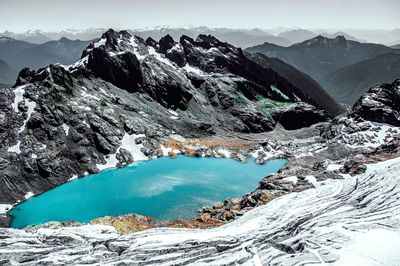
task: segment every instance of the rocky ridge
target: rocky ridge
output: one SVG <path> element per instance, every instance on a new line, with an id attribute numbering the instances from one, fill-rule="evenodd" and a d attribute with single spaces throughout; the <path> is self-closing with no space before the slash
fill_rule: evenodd
<path id="1" fill-rule="evenodd" d="M 1 204 L 13 204 L 25 199 L 27 195 L 38 194 L 74 178 L 109 167 L 122 166 L 138 160 L 155 158 L 169 153 L 162 144 L 165 138 L 176 133 L 187 138 L 217 136 L 234 136 L 271 131 L 278 123 L 291 129 L 306 126 L 329 119 L 329 113 L 314 106 L 313 99 L 306 90 L 293 85 L 271 69 L 265 68 L 250 60 L 242 50 L 221 42 L 211 36 L 200 35 L 196 41 L 183 35 L 179 44 L 167 35 L 158 42 L 151 39 L 146 40 L 130 35 L 126 31 L 118 32 L 109 29 L 97 42 L 92 44 L 84 51 L 81 59 L 72 65 L 53 65 L 36 71 L 23 68 L 13 89 L 1 89 L 0 94 L 1 126 L 0 133 L 1 144 L 0 161 L 0 190 Z M 236 153 L 245 154 L 248 148 Z M 301 118 L 302 123 L 292 123 Z"/>

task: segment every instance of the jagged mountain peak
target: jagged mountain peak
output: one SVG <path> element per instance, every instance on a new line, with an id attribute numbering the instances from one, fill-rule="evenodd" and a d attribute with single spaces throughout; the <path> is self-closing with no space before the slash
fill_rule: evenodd
<path id="1" fill-rule="evenodd" d="M 347 40 L 343 35 L 339 35 L 333 38 L 326 37 L 322 35 L 318 35 L 318 36 L 300 43 L 292 45 L 295 47 L 296 46 L 316 47 L 329 47 L 333 46 L 344 45 L 348 46 L 352 41 Z"/>
<path id="2" fill-rule="evenodd" d="M 93 76 L 97 79 L 108 82 L 117 87 L 131 93 L 140 93 L 167 108 L 184 110 L 196 108 L 202 109 L 199 104 L 210 105 L 219 108 L 228 109 L 235 116 L 245 120 L 246 127 L 253 127 L 254 123 L 248 120 L 258 120 L 256 128 L 244 129 L 258 132 L 272 129 L 277 122 L 284 116 L 279 115 L 287 109 L 278 106 L 288 105 L 302 101 L 309 105 L 294 108 L 290 118 L 301 113 L 299 109 L 309 113 L 319 113 L 318 109 L 326 110 L 330 115 L 335 115 L 339 109 L 333 105 L 325 107 L 314 96 L 318 94 L 319 88 L 301 88 L 301 83 L 293 83 L 270 68 L 262 66 L 252 59 L 250 55 L 229 44 L 221 42 L 212 36 L 201 35 L 195 40 L 183 35 L 177 43 L 172 37 L 167 35 L 161 38 L 158 42 L 152 39 L 144 40 L 139 37 L 130 35 L 127 31 L 115 31 L 111 29 L 103 34 L 101 38 L 87 47 L 78 62 L 67 66 L 50 66 L 46 71 L 40 70 L 30 80 L 44 80 L 36 76 L 40 73 L 42 78 L 49 79 L 42 72 L 50 72 L 54 83 L 69 86 L 64 80 L 70 80 L 85 78 Z M 322 112 L 302 126 L 326 119 L 326 115 Z M 22 84 L 29 79 L 21 76 Z M 313 109 L 308 106 L 317 106 Z M 269 101 L 268 107 L 264 106 Z M 62 76 L 57 79 L 57 75 Z"/>

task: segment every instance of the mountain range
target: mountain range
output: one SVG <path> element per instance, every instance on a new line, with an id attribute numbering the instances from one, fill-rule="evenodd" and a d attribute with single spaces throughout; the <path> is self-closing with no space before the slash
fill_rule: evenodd
<path id="1" fill-rule="evenodd" d="M 370 60 L 380 55 L 389 54 L 400 54 L 400 51 L 380 44 L 363 43 L 347 40 L 344 36 L 339 36 L 335 38 L 327 38 L 320 35 L 309 40 L 287 47 L 278 46 L 270 43 L 266 43 L 246 49 L 246 51 L 265 54 L 269 57 L 273 57 L 278 58 L 304 72 L 319 82 L 336 101 L 351 105 L 371 86 L 379 83 L 392 81 L 393 77 L 399 76 L 396 57 L 392 60 L 388 60 L 389 55 L 375 59 L 374 63 L 381 63 L 379 66 L 372 64 Z M 381 68 L 379 70 L 375 71 L 375 67 Z M 382 69 L 392 69 L 388 72 Z M 369 75 L 367 79 L 361 77 Z"/>
<path id="2" fill-rule="evenodd" d="M 210 34 L 217 37 L 222 41 L 225 41 L 237 46 L 244 48 L 266 42 L 273 43 L 282 46 L 288 46 L 321 35 L 330 38 L 334 38 L 341 35 L 347 39 L 362 42 L 366 42 L 379 43 L 389 45 L 394 45 L 399 43 L 399 29 L 389 30 L 362 30 L 346 29 L 342 30 L 328 29 L 314 29 L 310 30 L 298 28 L 259 29 L 212 28 L 204 26 L 198 27 L 159 27 L 140 29 L 133 29 L 129 30 L 130 33 L 144 38 L 151 37 L 154 39 L 159 39 L 168 34 L 175 38 L 179 38 L 182 34 L 194 38 L 200 34 Z M 69 29 L 57 31 L 50 31 L 32 30 L 22 33 L 15 33 L 10 31 L 0 32 L 0 36 L 7 37 L 32 43 L 40 44 L 52 40 L 58 40 L 63 37 L 73 40 L 77 39 L 82 40 L 91 40 L 99 38 L 106 29 L 102 28 L 90 28 L 86 29 Z"/>

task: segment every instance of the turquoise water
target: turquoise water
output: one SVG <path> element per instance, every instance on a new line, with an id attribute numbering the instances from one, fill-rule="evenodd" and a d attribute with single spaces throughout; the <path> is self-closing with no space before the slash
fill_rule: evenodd
<path id="1" fill-rule="evenodd" d="M 253 159 L 249 159 L 246 163 L 241 163 L 231 159 L 203 158 L 195 158 L 179 156 L 175 159 L 165 157 L 150 161 L 140 162 L 121 169 L 111 169 L 66 183 L 18 205 L 9 212 L 13 217 L 11 227 L 16 228 L 22 228 L 29 225 L 44 223 L 50 221 L 64 221 L 73 220 L 81 222 L 87 222 L 95 218 L 110 215 L 119 215 L 129 213 L 134 213 L 152 216 L 159 220 L 195 218 L 198 209 L 223 200 L 230 197 L 238 197 L 255 189 L 261 179 L 268 174 L 276 172 L 285 165 L 287 161 L 283 159 L 269 161 L 262 165 L 257 165 Z"/>

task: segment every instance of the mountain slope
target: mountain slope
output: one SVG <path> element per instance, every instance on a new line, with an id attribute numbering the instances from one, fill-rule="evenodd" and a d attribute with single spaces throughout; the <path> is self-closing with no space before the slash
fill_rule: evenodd
<path id="1" fill-rule="evenodd" d="M 400 44 L 395 45 L 391 46 L 391 48 L 396 49 L 400 49 Z"/>
<path id="2" fill-rule="evenodd" d="M 13 70 L 9 76 L 7 82 L 13 82 L 16 80 L 19 70 L 25 67 L 36 69 L 52 64 L 58 63 L 65 64 L 70 64 L 80 58 L 82 52 L 90 42 L 88 41 L 82 41 L 76 40 L 74 41 L 64 38 L 57 41 L 50 41 L 43 44 L 32 44 L 27 42 L 16 40 L 6 37 L 2 37 L 0 40 L 0 59 L 4 60 Z"/>
<path id="3" fill-rule="evenodd" d="M 70 64 L 74 62 L 80 58 L 82 51 L 86 48 L 90 41 L 83 41 L 77 40 L 73 41 L 66 38 L 62 38 L 57 41 L 50 41 L 43 44 L 38 45 L 30 47 L 20 51 L 17 55 L 14 56 L 14 64 L 20 69 L 24 67 L 28 67 L 33 69 L 37 69 L 41 67 L 44 67 L 50 64 L 60 63 L 61 64 Z"/>
<path id="4" fill-rule="evenodd" d="M 334 89 L 326 86 L 326 77 L 329 77 L 332 72 L 349 65 L 366 60 L 370 59 L 378 55 L 395 52 L 400 54 L 397 50 L 382 45 L 366 43 L 361 43 L 347 40 L 341 36 L 331 39 L 320 36 L 318 36 L 310 40 L 287 47 L 282 47 L 267 43 L 246 49 L 246 51 L 262 53 L 270 57 L 276 57 L 302 71 L 310 76 L 320 83 L 336 101 L 343 98 L 336 98 Z"/>
<path id="5" fill-rule="evenodd" d="M 390 82 L 397 78 L 400 78 L 400 54 L 390 53 L 379 55 L 370 59 L 353 64 L 339 69 L 327 75 L 324 79 L 325 87 L 329 89 L 330 94 L 335 96 L 338 101 L 351 105 L 357 101 L 359 97 L 367 91 L 370 87 L 378 84 Z"/>
<path id="6" fill-rule="evenodd" d="M 12 67 L 2 60 L 0 58 L 0 83 L 6 84 L 10 84 L 14 82 L 15 81 L 14 77 L 15 71 Z"/>
<path id="7" fill-rule="evenodd" d="M 326 109 L 330 113 L 336 115 L 340 114 L 342 111 L 342 107 L 338 105 L 332 97 L 322 88 L 320 84 L 306 74 L 276 58 L 269 58 L 262 54 L 257 53 L 255 54 L 251 54 L 250 58 L 265 68 L 269 68 L 278 73 L 285 78 L 291 83 L 300 88 L 307 91 L 307 94 L 310 95 L 313 100 L 313 104 L 320 107 Z"/>
<path id="8" fill-rule="evenodd" d="M 28 48 L 36 46 L 35 44 L 30 43 L 23 41 L 17 40 L 7 37 L 0 37 L 0 59 L 2 59 L 7 62 L 12 62 L 14 57 L 21 51 Z"/>

